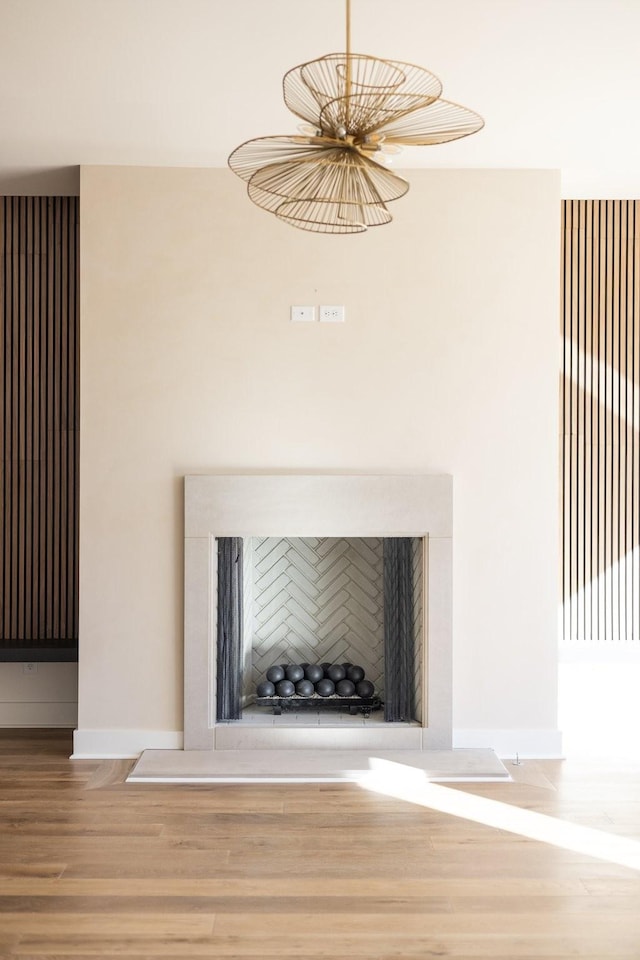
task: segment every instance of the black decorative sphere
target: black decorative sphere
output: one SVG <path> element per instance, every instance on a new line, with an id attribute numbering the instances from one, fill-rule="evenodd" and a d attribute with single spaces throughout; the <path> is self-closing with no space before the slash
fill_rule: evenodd
<path id="1" fill-rule="evenodd" d="M 312 683 L 316 683 L 323 678 L 324 674 L 323 668 L 320 665 L 314 664 L 305 667 L 305 678 Z"/>
<path id="2" fill-rule="evenodd" d="M 274 684 L 269 681 L 263 681 L 257 685 L 256 692 L 258 697 L 274 697 L 276 689 Z"/>
<path id="3" fill-rule="evenodd" d="M 329 697 L 333 695 L 335 691 L 335 685 L 330 679 L 325 678 L 317 682 L 314 688 L 320 697 Z"/>
<path id="4" fill-rule="evenodd" d="M 345 674 L 349 667 L 353 665 L 349 662 L 345 662 L 341 664 L 343 666 L 345 670 Z"/>
<path id="5" fill-rule="evenodd" d="M 357 684 L 364 679 L 365 675 L 365 670 L 361 666 L 355 665 L 351 665 L 348 669 L 346 674 L 348 679 Z"/>
<path id="6" fill-rule="evenodd" d="M 286 679 L 295 683 L 303 679 L 304 675 L 304 671 L 301 665 L 296 664 L 288 665 L 285 671 Z"/>
<path id="7" fill-rule="evenodd" d="M 346 675 L 346 672 L 343 666 L 339 664 L 332 664 L 326 672 L 326 676 L 335 683 L 344 679 Z"/>
<path id="8" fill-rule="evenodd" d="M 300 679 L 295 686 L 295 691 L 298 696 L 307 698 L 313 696 L 315 691 L 314 683 L 306 679 Z"/>
<path id="9" fill-rule="evenodd" d="M 356 684 L 356 692 L 359 697 L 364 698 L 371 698 L 374 693 L 374 685 L 371 681 L 367 680 L 362 680 Z"/>
<path id="10" fill-rule="evenodd" d="M 336 692 L 339 696 L 348 697 L 354 696 L 356 689 L 355 684 L 351 681 L 347 679 L 341 679 L 336 685 Z"/>
<path id="11" fill-rule="evenodd" d="M 326 676 L 326 672 L 331 665 L 331 663 L 329 662 L 324 662 L 319 665 L 322 667 L 325 676 Z"/>
<path id="12" fill-rule="evenodd" d="M 285 677 L 285 672 L 284 668 L 278 665 L 273 665 L 268 669 L 266 674 L 267 680 L 275 684 L 284 679 Z"/>
<path id="13" fill-rule="evenodd" d="M 276 685 L 276 691 L 279 697 L 290 697 L 294 695 L 295 691 L 295 687 L 293 683 L 289 680 L 283 679 Z"/>

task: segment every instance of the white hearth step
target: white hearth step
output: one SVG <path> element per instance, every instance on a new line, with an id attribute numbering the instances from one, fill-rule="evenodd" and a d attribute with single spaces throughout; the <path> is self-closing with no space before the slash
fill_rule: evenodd
<path id="1" fill-rule="evenodd" d="M 511 780 L 506 768 L 491 749 L 459 749 L 448 751 L 393 750 L 381 751 L 316 749 L 312 750 L 227 750 L 198 751 L 145 750 L 126 780 L 131 783 L 269 783 L 296 782 L 370 782 L 372 777 L 393 782 L 403 778 L 415 781 L 457 782 Z"/>

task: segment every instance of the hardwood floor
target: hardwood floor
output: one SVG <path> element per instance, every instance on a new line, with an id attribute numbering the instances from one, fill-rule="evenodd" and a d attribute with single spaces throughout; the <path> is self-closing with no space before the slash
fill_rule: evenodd
<path id="1" fill-rule="evenodd" d="M 530 762 L 508 767 L 518 782 L 442 786 L 404 800 L 349 784 L 184 786 L 124 784 L 129 761 L 68 761 L 72 740 L 68 732 L 0 730 L 0 957 L 70 957 L 165 958 L 207 957 L 270 958 L 459 958 L 545 958 L 640 958 L 640 764 L 610 767 L 564 762 Z M 530 823 L 539 832 L 556 826 L 559 820 L 586 829 L 553 836 L 553 843 L 521 835 Z M 433 808 L 455 800 L 471 804 L 456 816 Z M 612 856 L 594 857 L 596 841 L 612 838 Z M 511 824 L 513 807 L 523 821 Z"/>

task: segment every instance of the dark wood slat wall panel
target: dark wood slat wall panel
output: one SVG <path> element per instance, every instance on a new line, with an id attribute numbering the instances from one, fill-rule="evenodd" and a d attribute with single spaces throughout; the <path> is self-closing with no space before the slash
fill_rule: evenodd
<path id="1" fill-rule="evenodd" d="M 78 444 L 79 430 L 78 199 L 74 197 L 0 197 L 0 290 L 2 369 L 2 412 L 0 418 L 2 462 L 1 484 L 3 507 L 0 522 L 0 659 L 18 658 L 22 650 L 29 659 L 38 659 L 38 652 L 59 653 L 64 660 L 76 655 L 78 632 Z"/>
<path id="2" fill-rule="evenodd" d="M 563 202 L 563 276 L 561 408 L 562 565 L 563 637 L 565 643 L 640 643 L 640 382 L 640 201 L 572 201 Z"/>

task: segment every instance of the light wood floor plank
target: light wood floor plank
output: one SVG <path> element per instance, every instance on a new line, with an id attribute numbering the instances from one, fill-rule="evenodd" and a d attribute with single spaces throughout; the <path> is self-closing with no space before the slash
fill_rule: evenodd
<path id="1" fill-rule="evenodd" d="M 135 936 L 152 937 L 195 937 L 210 936 L 215 919 L 213 914 L 184 913 L 164 913 L 148 912 L 133 914 L 123 911 L 112 913 L 96 913 L 89 915 L 76 911 L 65 913 L 38 913 L 31 911 L 0 913 L 0 920 L 4 934 L 13 934 L 22 937 L 31 934 L 41 934 L 54 935 L 72 931 L 74 936 L 86 935 L 112 937 Z"/>
<path id="2" fill-rule="evenodd" d="M 0 880 L 0 897 L 52 896 L 82 897 L 141 896 L 154 897 L 234 897 L 239 899 L 263 897 L 268 898 L 330 897 L 334 901 L 343 898 L 365 897 L 378 898 L 391 896 L 389 880 L 372 877 L 368 879 L 363 893 L 363 880 L 332 876 L 329 884 L 326 878 L 246 878 L 188 879 L 173 877 L 167 879 L 153 878 L 79 879 L 62 876 L 54 879 Z M 510 879 L 494 878 L 491 883 L 491 895 L 500 899 L 522 897 L 546 897 L 560 899 L 592 893 L 597 896 L 632 896 L 640 893 L 640 877 L 637 881 L 626 879 L 570 880 Z M 483 880 L 461 877 L 453 879 L 396 879 L 393 884 L 393 896 L 409 898 L 428 897 L 481 897 L 487 895 L 487 883 Z"/>
<path id="3" fill-rule="evenodd" d="M 460 960 L 574 960 L 581 957 L 590 960 L 638 960 L 638 945 L 636 940 L 622 937 L 613 942 L 608 937 L 583 942 L 578 936 L 551 940 L 544 938 L 494 936 L 485 938 L 467 937 L 438 937 L 427 942 L 422 938 L 404 938 L 400 944 L 394 937 L 347 937 L 338 942 L 329 941 L 315 948 L 308 937 L 288 936 L 284 934 L 277 942 L 269 941 L 258 949 L 255 940 L 210 938 L 185 941 L 169 938 L 151 940 L 144 938 L 123 939 L 78 937 L 69 939 L 23 937 L 14 948 L 13 956 L 61 958 L 105 956 L 123 958 L 159 957 L 164 959 L 194 957 L 236 957 L 248 960 L 283 957 L 299 960 L 348 960 L 352 957 L 373 960 L 399 960 L 406 957 L 436 960 L 445 957 Z"/>

